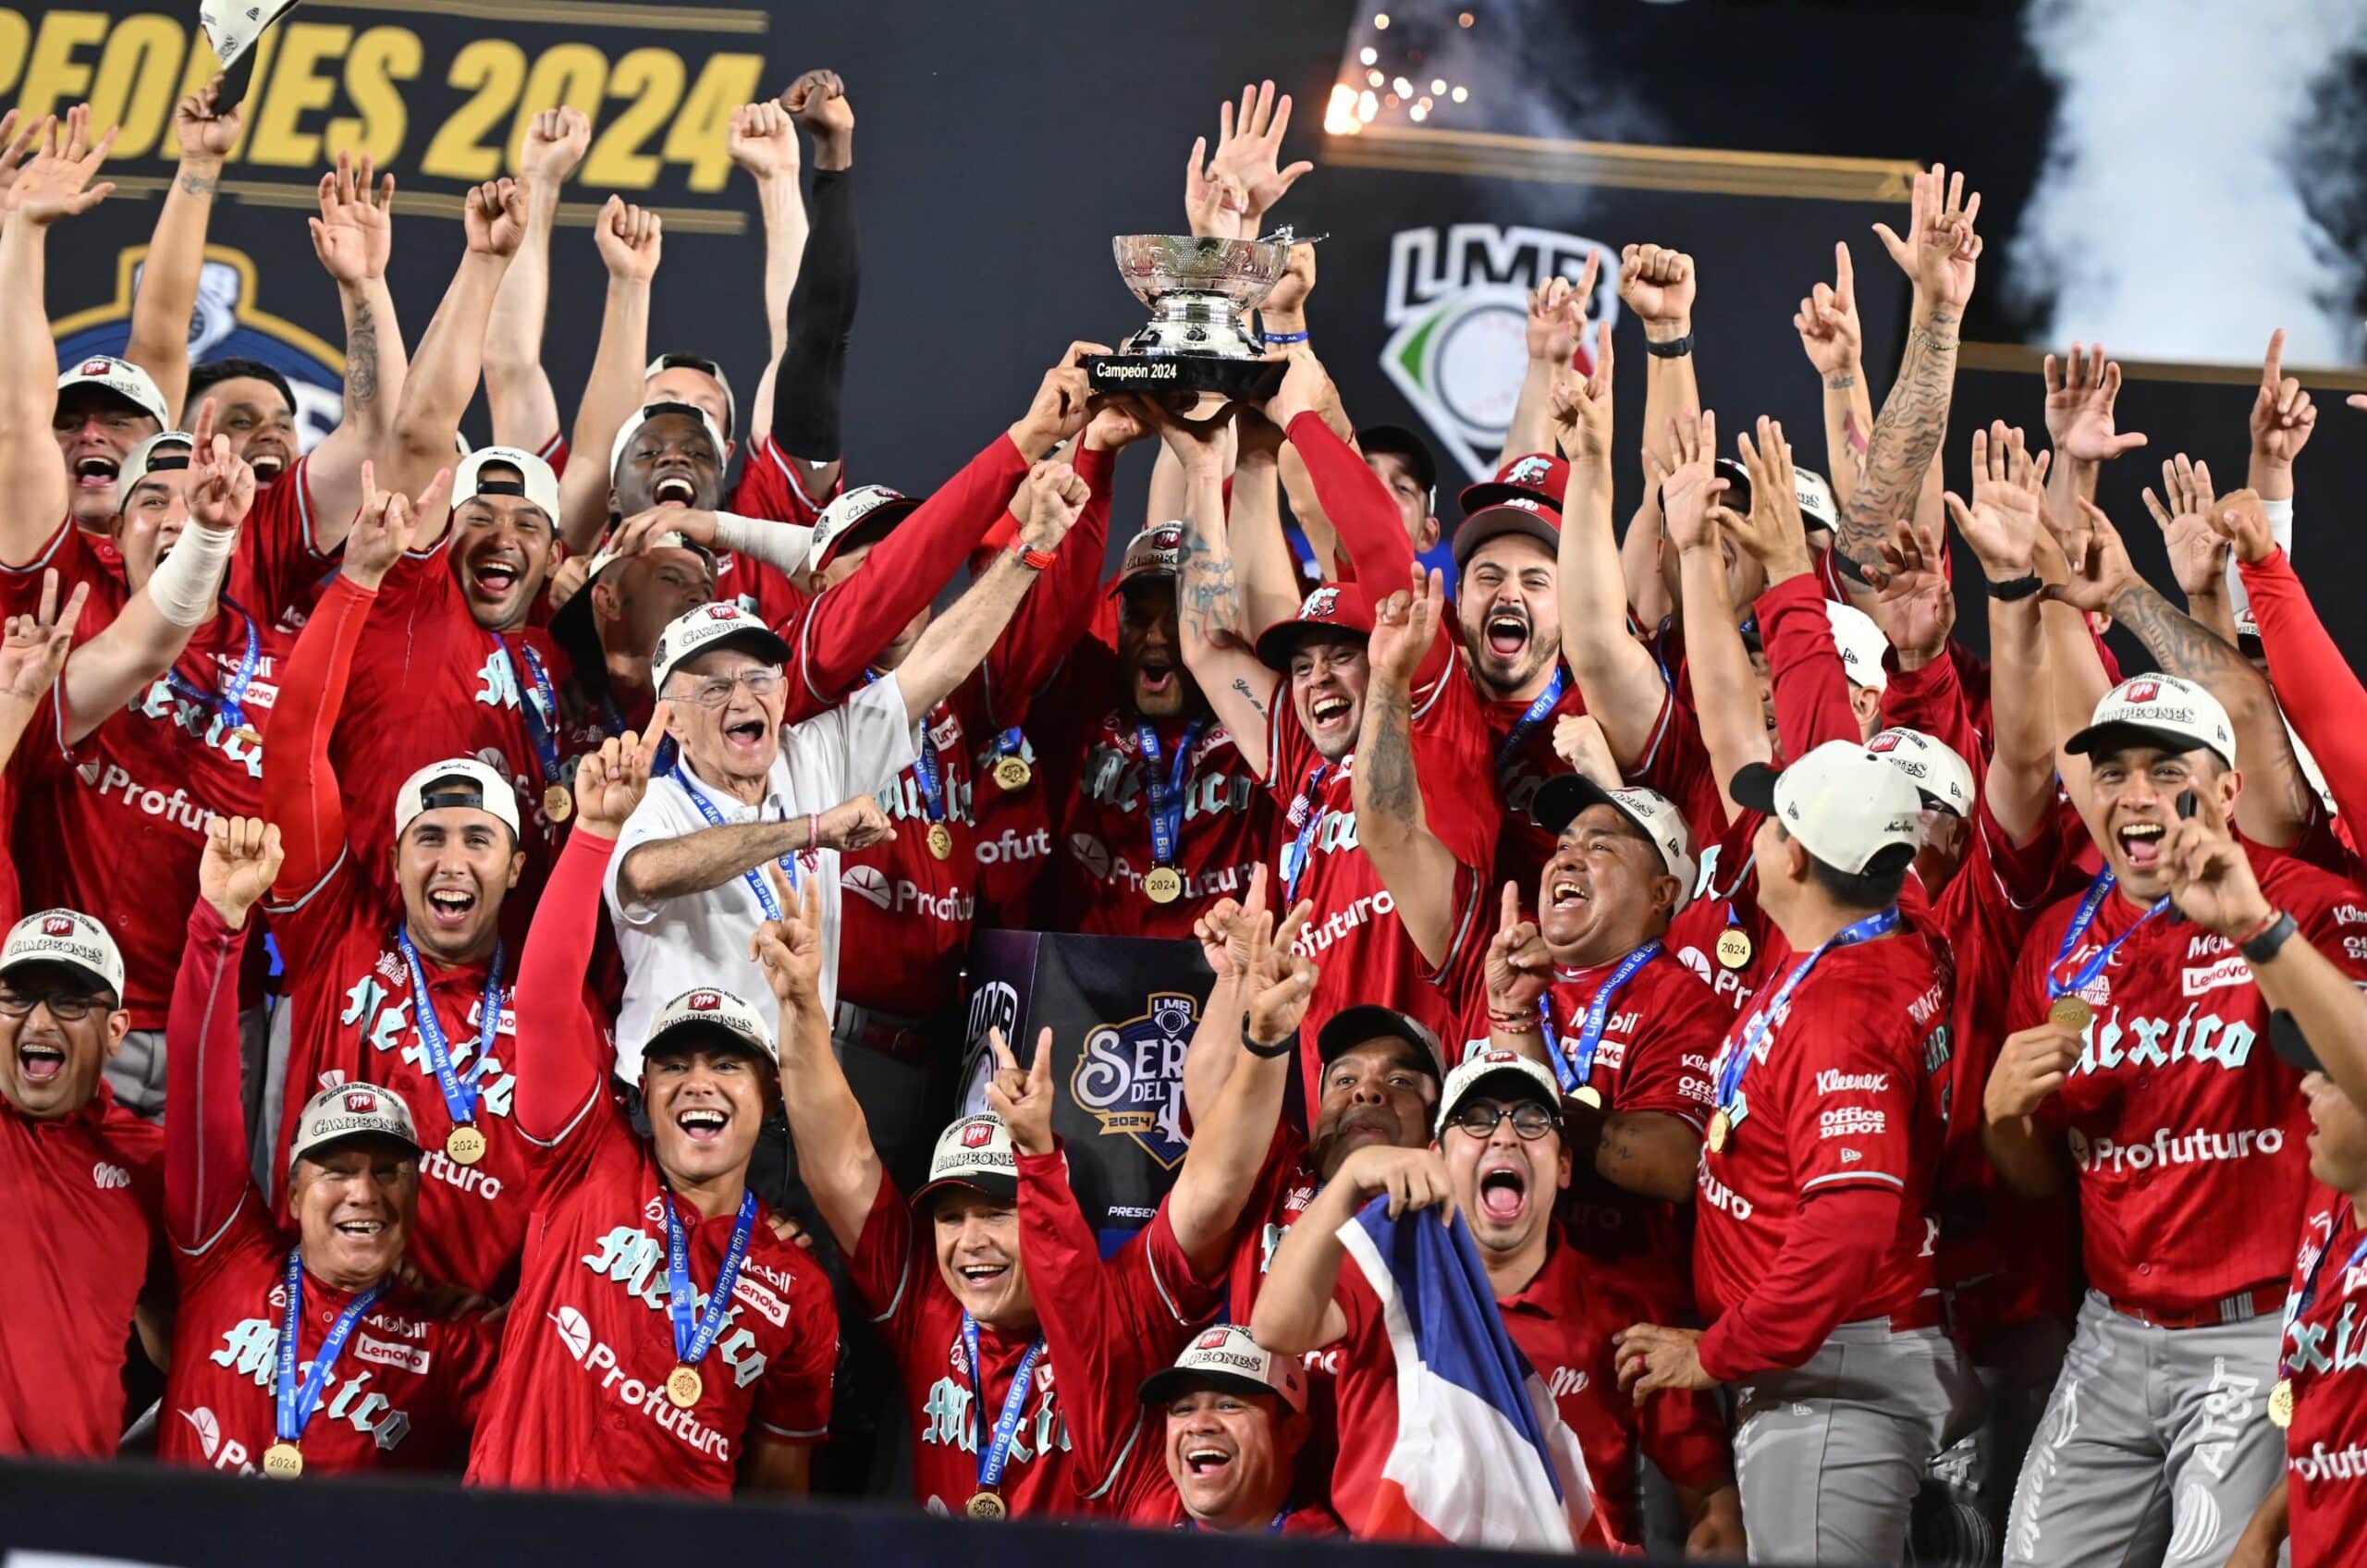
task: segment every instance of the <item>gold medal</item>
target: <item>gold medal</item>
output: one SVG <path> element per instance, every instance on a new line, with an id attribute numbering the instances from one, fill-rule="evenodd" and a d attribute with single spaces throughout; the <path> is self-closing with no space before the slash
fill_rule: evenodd
<path id="1" fill-rule="evenodd" d="M 486 1153 L 487 1141 L 484 1133 L 472 1124 L 463 1123 L 453 1127 L 448 1135 L 445 1145 L 446 1155 L 455 1163 L 467 1168 L 477 1164 Z"/>
<path id="2" fill-rule="evenodd" d="M 1723 967 L 1729 971 L 1739 971 L 1751 962 L 1755 949 L 1751 937 L 1740 927 L 1729 925 L 1719 934 L 1714 946 L 1715 955 Z"/>
<path id="3" fill-rule="evenodd" d="M 1184 891 L 1184 877 L 1173 867 L 1160 866 L 1155 868 L 1144 877 L 1144 892 L 1151 902 L 1162 905 L 1174 902 Z"/>
<path id="4" fill-rule="evenodd" d="M 943 822 L 932 822 L 927 828 L 926 839 L 928 850 L 932 856 L 941 862 L 950 859 L 953 849 L 953 838 L 949 828 Z"/>
<path id="5" fill-rule="evenodd" d="M 1026 761 L 1015 755 L 1007 755 L 998 760 L 991 773 L 997 785 L 1007 792 L 1015 791 L 1025 787 L 1032 778 L 1032 768 Z"/>
<path id="6" fill-rule="evenodd" d="M 569 790 L 564 784 L 555 782 L 547 786 L 543 795 L 543 804 L 546 818 L 555 824 L 566 822 L 572 815 L 572 801 Z"/>
<path id="7" fill-rule="evenodd" d="M 1722 1109 L 1714 1112 L 1709 1123 L 1706 1142 L 1709 1148 L 1713 1153 L 1722 1152 L 1729 1138 L 1732 1123 L 1727 1112 Z"/>
<path id="8" fill-rule="evenodd" d="M 2092 1008 L 2085 999 L 2075 994 L 2067 993 L 2054 998 L 2049 1005 L 2048 1019 L 2051 1024 L 2067 1030 L 2079 1031 L 2085 1029 L 2093 1018 Z"/>
<path id="9" fill-rule="evenodd" d="M 229 737 L 251 748 L 260 746 L 262 736 L 251 725 L 241 724 L 229 730 Z"/>
<path id="10" fill-rule="evenodd" d="M 999 1520 L 1007 1517 L 1009 1510 L 1004 1501 L 994 1491 L 981 1490 L 973 1495 L 966 1503 L 964 1512 L 969 1518 L 986 1520 Z"/>
<path id="11" fill-rule="evenodd" d="M 2270 1421 L 2275 1427 L 2282 1430 L 2289 1427 L 2294 1417 L 2296 1399 L 2291 1379 L 2284 1377 L 2275 1383 L 2269 1397 L 2267 1409 Z"/>
<path id="12" fill-rule="evenodd" d="M 690 1409 L 698 1402 L 703 1392 L 703 1378 L 696 1369 L 688 1366 L 677 1366 L 666 1379 L 665 1391 L 670 1403 L 680 1409 Z"/>
<path id="13" fill-rule="evenodd" d="M 303 1469 L 303 1459 L 296 1443 L 283 1440 L 276 1442 L 265 1451 L 262 1462 L 262 1470 L 266 1476 L 280 1479 L 292 1479 L 300 1476 Z"/>
<path id="14" fill-rule="evenodd" d="M 1589 1084 L 1582 1084 L 1575 1090 L 1571 1097 L 1583 1106 L 1592 1109 L 1600 1109 L 1603 1103 L 1601 1094 Z"/>

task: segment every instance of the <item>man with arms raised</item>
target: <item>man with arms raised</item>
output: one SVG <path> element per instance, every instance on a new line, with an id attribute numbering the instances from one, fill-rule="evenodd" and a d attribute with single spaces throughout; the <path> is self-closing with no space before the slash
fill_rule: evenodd
<path id="1" fill-rule="evenodd" d="M 287 1169 L 287 1207 L 294 1245 L 248 1172 L 236 1027 L 236 983 L 251 913 L 279 870 L 281 832 L 257 819 L 217 817 L 211 824 L 174 998 L 169 1060 L 173 1112 L 166 1130 L 166 1216 L 180 1283 L 158 1452 L 165 1461 L 277 1479 L 383 1468 L 448 1469 L 460 1461 L 490 1378 L 497 1333 L 482 1317 L 454 1320 L 423 1301 L 398 1275 L 418 1232 L 421 1144 L 404 1098 L 387 1088 L 355 1081 L 322 1090 L 300 1109 Z"/>
<path id="2" fill-rule="evenodd" d="M 760 1126 L 782 1092 L 774 1035 L 746 999 L 708 986 L 667 999 L 635 1044 L 649 1133 L 638 1134 L 612 1090 L 608 1023 L 584 986 L 599 921 L 597 890 L 620 832 L 647 786 L 657 726 L 609 740 L 577 768 L 581 815 L 534 919 L 521 969 L 542 1001 L 525 1003 L 518 1132 L 536 1146 L 527 1183 L 536 1219 L 492 1408 L 471 1458 L 471 1484 L 557 1488 L 805 1492 L 814 1448 L 827 1430 L 838 1350 L 836 1305 L 818 1265 L 784 1237 L 747 1179 Z"/>

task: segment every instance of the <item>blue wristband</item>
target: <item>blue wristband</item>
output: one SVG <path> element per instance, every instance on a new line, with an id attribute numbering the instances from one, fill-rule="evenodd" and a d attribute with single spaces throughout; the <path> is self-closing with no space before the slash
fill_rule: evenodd
<path id="1" fill-rule="evenodd" d="M 1311 334 L 1306 330 L 1294 333 L 1279 334 L 1262 331 L 1260 335 L 1263 341 L 1269 346 L 1280 346 L 1308 341 Z"/>

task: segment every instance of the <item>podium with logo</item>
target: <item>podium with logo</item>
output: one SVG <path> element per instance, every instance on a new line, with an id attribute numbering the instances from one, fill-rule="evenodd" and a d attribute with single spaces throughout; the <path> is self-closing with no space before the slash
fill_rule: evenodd
<path id="1" fill-rule="evenodd" d="M 987 1110 L 985 1085 L 993 1070 L 987 1032 L 1000 1026 L 1022 1064 L 1030 1063 L 1040 1029 L 1053 1029 L 1056 1133 L 1063 1140 L 1075 1193 L 1107 1255 L 1149 1220 L 1179 1170 L 1189 1141 L 1183 1103 L 1183 1061 L 1214 980 L 1196 941 L 987 930 L 973 941 L 962 1113 Z"/>

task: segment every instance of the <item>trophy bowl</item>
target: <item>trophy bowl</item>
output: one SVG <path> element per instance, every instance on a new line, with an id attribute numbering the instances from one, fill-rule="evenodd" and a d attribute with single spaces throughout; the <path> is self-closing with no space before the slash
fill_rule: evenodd
<path id="1" fill-rule="evenodd" d="M 1293 235 L 1286 228 L 1265 239 L 1243 240 L 1166 235 L 1119 236 L 1113 241 L 1113 258 L 1131 293 L 1153 310 L 1152 319 L 1111 354 L 1087 359 L 1088 382 L 1096 390 L 1222 394 L 1230 398 L 1262 398 L 1279 385 L 1283 367 L 1267 358 L 1246 318 L 1286 273 Z"/>

